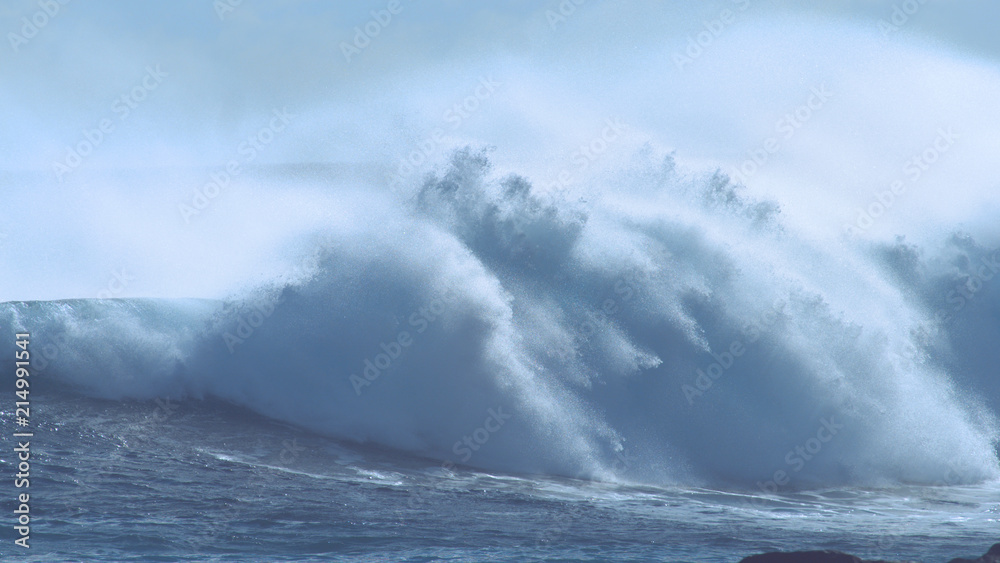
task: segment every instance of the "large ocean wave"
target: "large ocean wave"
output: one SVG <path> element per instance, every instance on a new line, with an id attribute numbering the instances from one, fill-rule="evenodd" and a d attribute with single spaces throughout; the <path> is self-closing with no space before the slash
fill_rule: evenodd
<path id="1" fill-rule="evenodd" d="M 331 214 L 342 218 L 298 236 L 292 252 L 299 267 L 251 284 L 226 299 L 88 299 L 0 304 L 0 326 L 7 332 L 32 332 L 39 373 L 88 396 L 108 398 L 215 397 L 339 439 L 376 444 L 443 461 L 486 469 L 662 484 L 715 485 L 793 489 L 847 483 L 876 486 L 898 483 L 955 484 L 997 479 L 1000 400 L 1000 278 L 1000 243 L 956 230 L 932 246 L 902 240 L 879 243 L 845 236 L 822 244 L 800 236 L 782 218 L 780 202 L 754 199 L 722 173 L 681 174 L 670 156 L 643 149 L 629 164 L 595 178 L 593 190 L 545 189 L 520 176 L 494 173 L 487 151 L 456 150 L 446 167 L 388 197 L 382 187 L 356 192 Z"/>

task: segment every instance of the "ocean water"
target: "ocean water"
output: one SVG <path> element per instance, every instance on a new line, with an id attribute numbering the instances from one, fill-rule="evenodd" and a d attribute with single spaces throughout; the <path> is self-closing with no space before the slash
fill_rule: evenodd
<path id="1" fill-rule="evenodd" d="M 761 551 L 830 548 L 868 556 L 932 561 L 982 553 L 996 540 L 1000 510 L 996 370 L 1000 288 L 988 275 L 1000 252 L 958 231 L 929 249 L 845 239 L 819 246 L 789 232 L 773 202 L 755 200 L 723 176 L 683 178 L 669 157 L 637 163 L 611 201 L 597 205 L 536 192 L 522 176 L 497 176 L 486 152 L 465 149 L 406 198 L 348 191 L 328 195 L 323 205 L 348 207 L 367 197 L 384 217 L 368 224 L 333 223 L 294 237 L 297 252 L 281 272 L 251 280 L 223 299 L 100 297 L 0 304 L 0 326 L 11 366 L 17 333 L 30 333 L 32 545 L 26 560 L 357 561 L 731 561 Z M 294 191 L 304 175 L 280 170 L 260 176 Z M 15 413 L 4 406 L 3 424 L 15 429 Z M 16 459 L 8 447 L 2 462 L 12 472 Z"/>
<path id="2" fill-rule="evenodd" d="M 1000 227 L 997 3 L 900 0 L 842 3 L 729 0 L 701 2 L 342 2 L 202 0 L 121 3 L 3 0 L 0 9 L 0 334 L 0 561 L 595 561 L 734 561 L 764 551 L 836 549 L 866 557 L 931 562 L 979 556 L 1000 539 Z"/>
<path id="3" fill-rule="evenodd" d="M 37 493 L 34 544 L 27 561 L 609 561 L 733 561 L 755 552 L 809 547 L 843 549 L 857 554 L 925 561 L 945 561 L 958 554 L 973 555 L 995 540 L 1000 506 L 1000 488 L 995 484 L 875 488 L 837 487 L 770 494 L 702 487 L 648 486 L 467 469 L 445 470 L 435 461 L 380 449 L 352 446 L 270 420 L 215 400 L 154 404 L 88 399 L 67 395 L 42 400 L 37 415 L 61 423 L 41 426 L 31 491 Z"/>

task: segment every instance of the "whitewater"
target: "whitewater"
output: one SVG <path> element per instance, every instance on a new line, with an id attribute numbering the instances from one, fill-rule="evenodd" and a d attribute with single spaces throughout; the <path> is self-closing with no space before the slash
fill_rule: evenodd
<path id="1" fill-rule="evenodd" d="M 903 22 L 890 3 L 836 9 L 736 0 L 681 7 L 642 2 L 545 6 L 237 4 L 108 7 L 63 4 L 34 35 L 21 37 L 0 81 L 0 105 L 11 108 L 0 125 L 0 415 L 3 475 L 18 473 L 20 440 L 30 439 L 30 489 L 5 478 L 4 507 L 30 493 L 31 549 L 15 545 L 17 515 L 6 511 L 0 553 L 4 561 L 732 561 L 770 550 L 836 549 L 867 558 L 933 562 L 980 555 L 1000 539 L 1000 207 L 995 161 L 1000 83 L 989 9 L 923 4 Z M 30 389 L 30 422 L 14 403 L 18 384 Z M 44 7 L 29 2 L 0 12 L 29 19 Z M 30 376 L 14 368 L 23 347 L 30 353 Z"/>
<path id="2" fill-rule="evenodd" d="M 641 151 L 629 169 L 598 179 L 604 189 L 580 198 L 539 190 L 522 176 L 496 174 L 486 150 L 463 148 L 436 174 L 398 194 L 346 188 L 324 196 L 321 204 L 340 220 L 302 231 L 285 242 L 291 268 L 222 299 L 100 298 L 3 303 L 3 339 L 30 331 L 45 422 L 57 441 L 44 438 L 44 489 L 100 478 L 89 495 L 105 494 L 120 478 L 173 505 L 179 499 L 137 475 L 163 472 L 152 483 L 195 483 L 205 496 L 230 499 L 192 510 L 214 512 L 252 498 L 215 482 L 238 474 L 250 488 L 259 477 L 275 484 L 254 489 L 263 510 L 290 510 L 289 489 L 313 501 L 317 490 L 331 491 L 321 514 L 348 509 L 343 493 L 374 504 L 375 515 L 331 513 L 317 524 L 349 546 L 360 530 L 383 549 L 419 532 L 400 521 L 431 510 L 433 526 L 443 526 L 437 507 L 469 502 L 472 513 L 498 502 L 504 525 L 489 517 L 479 523 L 532 553 L 574 534 L 602 537 L 633 519 L 651 519 L 654 528 L 692 519 L 707 535 L 719 518 L 743 523 L 713 539 L 717 546 L 625 526 L 660 547 L 684 543 L 691 558 L 791 545 L 786 519 L 831 518 L 815 530 L 817 546 L 830 526 L 855 528 L 856 549 L 876 553 L 888 540 L 905 555 L 908 533 L 938 536 L 942 559 L 994 534 L 999 504 L 997 348 L 1000 284 L 992 283 L 1000 249 L 958 231 L 926 250 L 902 241 L 878 244 L 844 237 L 826 246 L 810 244 L 783 223 L 777 202 L 756 199 L 720 172 L 684 175 L 670 156 Z M 412 538 L 417 553 L 480 559 L 494 552 Z M 239 537 L 219 516 L 212 554 L 239 550 Z M 552 538 L 535 538 L 541 531 L 548 512 L 561 514 Z M 129 552 L 117 537 L 103 541 L 118 558 Z M 273 512 L 252 518 L 239 509 L 248 526 L 273 521 Z M 176 531 L 181 548 L 200 525 Z M 324 182 L 326 174 L 312 170 L 309 181 Z M 347 210 L 368 209 L 363 222 Z"/>

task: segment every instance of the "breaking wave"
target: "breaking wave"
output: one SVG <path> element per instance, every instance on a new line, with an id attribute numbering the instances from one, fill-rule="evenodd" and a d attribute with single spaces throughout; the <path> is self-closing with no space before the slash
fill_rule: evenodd
<path id="1" fill-rule="evenodd" d="M 958 231 L 935 247 L 919 247 L 903 239 L 884 244 L 844 238 L 824 243 L 805 240 L 783 222 L 779 202 L 756 200 L 722 173 L 684 174 L 670 157 L 646 148 L 621 170 L 594 179 L 592 190 L 543 190 L 521 175 L 494 173 L 487 151 L 455 151 L 446 167 L 390 197 L 375 188 L 342 200 L 330 217 L 348 218 L 362 209 L 372 220 L 335 220 L 296 239 L 297 268 L 252 285 L 226 299 L 94 299 L 3 303 L 0 308 L 3 331 L 33 333 L 36 369 L 78 393 L 101 398 L 214 397 L 344 440 L 372 443 L 447 462 L 488 469 L 662 484 L 753 486 L 800 488 L 838 484 L 965 483 L 998 478 L 1000 327 L 1000 245 Z"/>

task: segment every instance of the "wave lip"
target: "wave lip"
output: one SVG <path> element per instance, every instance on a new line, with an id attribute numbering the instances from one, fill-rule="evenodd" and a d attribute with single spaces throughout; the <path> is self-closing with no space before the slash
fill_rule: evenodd
<path id="1" fill-rule="evenodd" d="M 934 312 L 989 252 L 969 237 L 956 236 L 939 249 L 801 241 L 782 224 L 779 204 L 755 199 L 724 176 L 684 177 L 668 156 L 658 160 L 644 153 L 618 175 L 598 178 L 602 188 L 579 197 L 541 192 L 522 176 L 494 174 L 486 152 L 456 151 L 448 167 L 415 187 L 406 203 L 372 195 L 375 220 L 306 237 L 300 249 L 304 266 L 296 276 L 266 282 L 225 300 L 96 299 L 1 304 L 0 320 L 9 330 L 33 332 L 41 369 L 85 394 L 107 398 L 216 397 L 342 439 L 375 443 L 452 463 L 499 470 L 669 484 L 717 483 L 780 490 L 850 483 L 881 485 L 900 483 L 956 484 L 998 479 L 996 347 L 980 346 L 1000 327 L 1000 286 L 983 277 L 957 322 L 945 323 Z M 981 336 L 961 339 L 969 327 L 983 329 Z"/>

